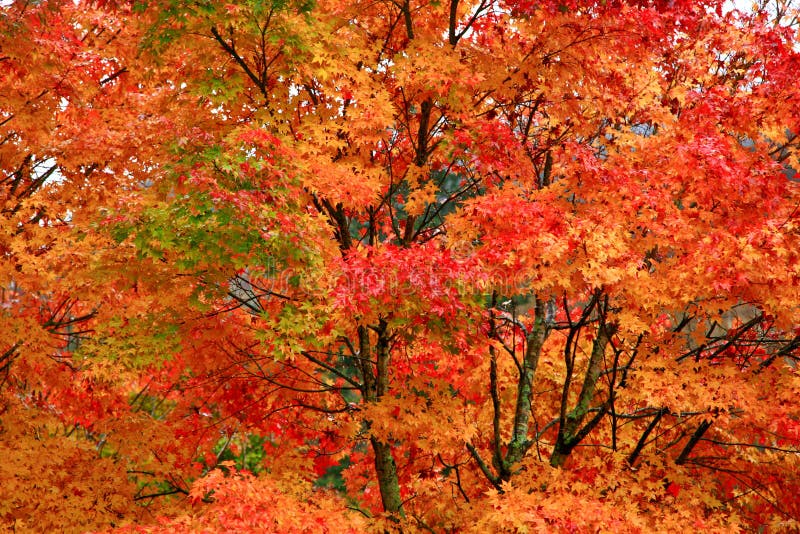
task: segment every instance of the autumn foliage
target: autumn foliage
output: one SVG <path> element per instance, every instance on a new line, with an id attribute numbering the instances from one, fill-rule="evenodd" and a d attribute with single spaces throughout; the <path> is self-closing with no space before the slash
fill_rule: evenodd
<path id="1" fill-rule="evenodd" d="M 789 0 L 759 0 L 746 8 L 718 0 L 376 0 L 246 0 L 28 1 L 0 2 L 0 497 L 0 524 L 15 531 L 238 532 L 787 532 L 800 529 L 800 189 L 795 173 L 800 167 L 800 9 Z"/>

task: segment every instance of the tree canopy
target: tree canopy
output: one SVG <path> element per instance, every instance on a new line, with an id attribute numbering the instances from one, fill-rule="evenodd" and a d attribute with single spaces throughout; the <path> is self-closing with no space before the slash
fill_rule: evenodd
<path id="1" fill-rule="evenodd" d="M 0 524 L 21 531 L 518 532 L 784 532 L 800 528 L 800 187 L 794 173 L 800 166 L 800 8 L 789 0 L 759 0 L 746 10 L 720 0 L 354 0 L 97 0 L 0 2 L 0 452 Z"/>

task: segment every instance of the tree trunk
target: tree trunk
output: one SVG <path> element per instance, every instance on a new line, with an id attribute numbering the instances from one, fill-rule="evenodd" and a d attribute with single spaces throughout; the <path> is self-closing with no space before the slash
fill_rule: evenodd
<path id="1" fill-rule="evenodd" d="M 367 402 L 378 402 L 387 393 L 389 385 L 390 335 L 387 329 L 387 324 L 384 320 L 380 320 L 377 326 L 370 328 L 378 335 L 373 352 L 368 327 L 359 327 L 359 342 L 364 388 L 363 393 Z M 380 440 L 376 436 L 371 436 L 370 440 L 375 456 L 375 467 L 384 510 L 394 516 L 403 516 L 402 503 L 396 465 L 390 445 Z M 374 375 L 371 360 L 373 356 L 375 358 Z"/>
<path id="2" fill-rule="evenodd" d="M 372 437 L 371 442 L 375 456 L 375 466 L 383 505 L 385 511 L 393 515 L 403 515 L 402 504 L 398 479 L 397 474 L 396 465 L 389 445 L 380 441 L 376 438 Z"/>

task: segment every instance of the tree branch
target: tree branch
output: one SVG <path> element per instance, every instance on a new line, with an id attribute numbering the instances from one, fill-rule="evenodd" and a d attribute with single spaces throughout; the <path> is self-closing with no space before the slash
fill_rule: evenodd
<path id="1" fill-rule="evenodd" d="M 684 465 L 686 462 L 691 452 L 712 424 L 712 420 L 706 420 L 700 423 L 700 424 L 678 457 L 675 462 L 678 465 Z"/>

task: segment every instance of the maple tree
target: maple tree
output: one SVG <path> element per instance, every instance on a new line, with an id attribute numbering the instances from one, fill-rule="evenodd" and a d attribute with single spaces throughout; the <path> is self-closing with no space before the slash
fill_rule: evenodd
<path id="1" fill-rule="evenodd" d="M 784 0 L 762 0 L 745 12 L 717 0 L 356 2 L 290 0 L 61 2 L 4 3 L 0 9 L 0 226 L 0 280 L 3 327 L 0 333 L 0 447 L 4 452 L 2 522 L 17 529 L 310 531 L 671 531 L 686 527 L 718 532 L 799 529 L 800 468 L 798 246 L 800 93 L 796 83 L 799 8 Z"/>

